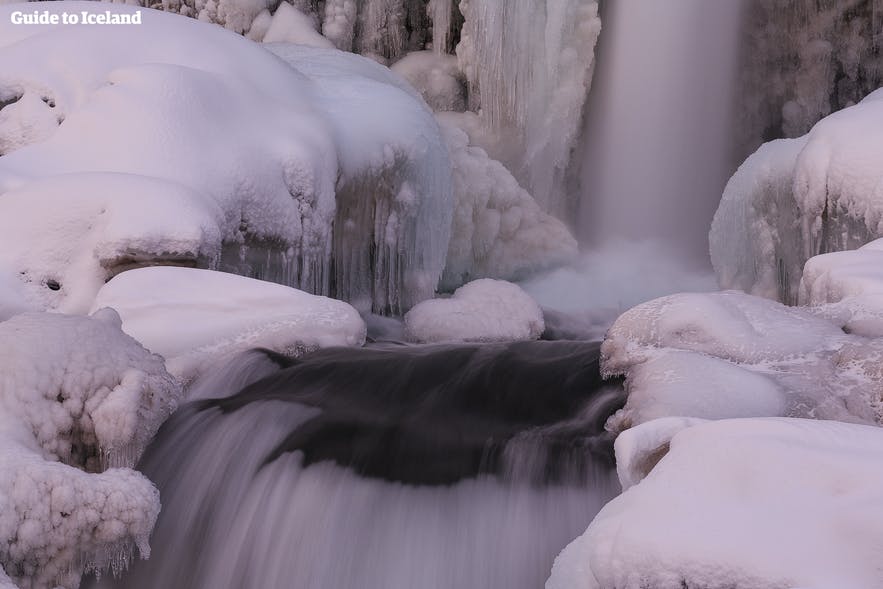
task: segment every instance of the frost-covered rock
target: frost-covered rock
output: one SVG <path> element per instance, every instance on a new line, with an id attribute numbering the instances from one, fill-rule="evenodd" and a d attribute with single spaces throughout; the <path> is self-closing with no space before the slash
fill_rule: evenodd
<path id="1" fill-rule="evenodd" d="M 439 120 L 449 149 L 453 171 L 455 205 L 451 239 L 447 255 L 443 283 L 448 286 L 457 286 L 476 278 L 497 278 L 511 280 L 523 278 L 527 275 L 575 259 L 578 245 L 564 223 L 544 212 L 503 165 L 489 157 L 484 150 L 470 143 L 469 136 L 442 114 Z"/>
<path id="2" fill-rule="evenodd" d="M 166 357 L 168 370 L 183 381 L 189 382 L 208 366 L 236 353 L 260 346 L 292 357 L 314 348 L 333 346 L 361 346 L 365 340 L 365 324 L 355 309 L 344 302 L 313 295 L 284 286 L 225 273 L 195 269 L 168 267 L 152 267 L 124 272 L 106 284 L 97 295 L 92 310 L 108 307 L 115 309 L 122 319 L 122 329 L 152 351 Z"/>
<path id="3" fill-rule="evenodd" d="M 198 215 L 180 219 L 174 230 L 188 225 L 188 239 L 201 230 L 207 237 L 198 250 L 178 253 L 215 260 L 224 268 L 374 305 L 380 310 L 398 310 L 431 296 L 444 266 L 452 209 L 449 156 L 433 116 L 405 83 L 356 56 L 305 47 L 282 52 L 287 64 L 253 43 L 217 27 L 157 11 L 143 10 L 143 24 L 137 27 L 12 26 L 8 15 L 16 6 L 0 7 L 0 120 L 0 200 L 52 175 L 91 173 L 90 185 L 73 184 L 67 194 L 59 194 L 62 179 L 51 190 L 86 222 L 101 227 L 96 200 L 123 200 L 120 175 L 149 178 L 164 184 L 160 191 L 135 178 L 133 190 L 149 198 L 144 207 L 160 207 L 161 192 L 170 192 Z M 43 281 L 42 268 L 20 262 L 7 269 L 31 283 Z M 69 292 L 42 296 L 52 309 L 83 310 L 83 300 L 62 304 Z M 46 5 L 47 10 L 94 10 L 94 3 Z M 71 247 L 60 238 L 39 246 L 44 251 Z M 67 56 L 64 73 L 52 65 L 59 54 Z M 153 235 L 160 242 L 175 242 L 179 234 Z M 129 251 L 109 252 L 122 259 Z M 130 11 L 130 7 L 114 6 L 114 11 Z"/>
<path id="4" fill-rule="evenodd" d="M 603 508 L 583 536 L 574 541 L 558 556 L 545 589 L 602 589 L 630 587 L 727 589 L 779 589 L 797 587 L 812 589 L 866 589 L 883 586 L 877 547 L 883 543 L 883 476 L 877 466 L 883 458 L 883 430 L 875 427 L 799 419 L 738 419 L 692 424 L 658 420 L 622 433 L 616 441 L 617 463 L 644 464 L 649 472 L 643 480 L 623 481 L 625 487 L 637 482 Z"/>
<path id="5" fill-rule="evenodd" d="M 883 91 L 875 91 L 856 105 L 830 115 L 816 124 L 808 134 L 797 139 L 777 140 L 764 145 L 744 162 L 728 183 L 711 228 L 710 239 L 712 261 L 722 288 L 733 288 L 790 303 L 797 301 L 801 275 L 805 261 L 817 254 L 855 248 L 883 234 L 883 132 Z"/>
<path id="6" fill-rule="evenodd" d="M 450 298 L 442 298 L 421 302 L 405 315 L 405 336 L 408 340 L 423 343 L 452 342 L 492 342 L 538 340 L 544 329 L 543 313 L 536 302 L 517 285 L 503 281 L 488 279 L 472 281 L 456 290 Z"/>
<path id="7" fill-rule="evenodd" d="M 883 423 L 883 380 L 874 363 L 880 360 L 883 344 L 844 333 L 840 325 L 816 311 L 785 306 L 770 300 L 732 291 L 706 294 L 677 294 L 645 303 L 625 312 L 610 329 L 602 346 L 602 370 L 607 376 L 624 375 L 629 396 L 626 405 L 609 420 L 608 427 L 617 432 L 659 417 L 674 416 L 712 418 L 780 416 L 820 418 L 871 424 Z"/>
<path id="8" fill-rule="evenodd" d="M 158 492 L 146 478 L 130 469 L 163 420 L 172 412 L 180 395 L 180 387 L 166 371 L 161 357 L 152 355 L 121 331 L 119 315 L 106 309 L 91 318 L 41 313 L 24 313 L 0 324 L 0 410 L 0 530 L 0 565 L 20 588 L 77 587 L 84 566 L 98 570 L 123 567 L 136 549 L 144 559 L 149 555 L 148 538 L 160 508 Z"/>

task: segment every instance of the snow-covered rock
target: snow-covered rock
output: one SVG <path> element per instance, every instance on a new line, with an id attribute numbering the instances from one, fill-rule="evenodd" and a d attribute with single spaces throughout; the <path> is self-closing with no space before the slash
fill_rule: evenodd
<path id="1" fill-rule="evenodd" d="M 408 340 L 423 343 L 454 342 L 495 342 L 535 340 L 540 337 L 544 329 L 543 313 L 536 302 L 517 285 L 500 280 L 480 279 L 469 283 L 456 290 L 450 298 L 438 298 L 420 303 L 405 315 L 405 336 Z"/>
<path id="2" fill-rule="evenodd" d="M 158 492 L 146 478 L 127 467 L 132 467 L 162 421 L 172 412 L 181 394 L 180 385 L 166 372 L 161 358 L 151 354 L 120 330 L 120 317 L 111 310 L 103 310 L 91 318 L 42 313 L 24 313 L 0 324 L 0 458 L 0 565 L 20 588 L 77 587 L 85 566 L 99 570 L 124 566 L 136 549 L 144 559 L 149 556 L 148 538 L 160 508 Z"/>
<path id="3" fill-rule="evenodd" d="M 874 363 L 881 358 L 882 344 L 842 332 L 841 325 L 812 310 L 790 307 L 762 298 L 731 291 L 717 293 L 672 295 L 637 306 L 621 316 L 610 329 L 602 346 L 602 370 L 607 376 L 624 375 L 629 396 L 626 405 L 609 420 L 608 427 L 617 432 L 659 417 L 674 416 L 712 418 L 780 416 L 820 418 L 871 424 L 883 423 L 883 380 Z"/>
<path id="4" fill-rule="evenodd" d="M 657 420 L 621 433 L 616 443 L 617 464 L 644 465 L 629 471 L 637 480 L 622 481 L 627 490 L 603 508 L 585 533 L 558 556 L 545 589 L 603 589 L 628 587 L 728 589 L 867 589 L 883 586 L 878 547 L 883 543 L 883 476 L 877 466 L 883 458 L 883 430 L 875 427 L 799 419 L 735 419 L 696 424 Z"/>
<path id="5" fill-rule="evenodd" d="M 807 135 L 796 139 L 777 140 L 764 145 L 744 162 L 728 183 L 711 228 L 710 239 L 712 261 L 722 288 L 733 288 L 790 303 L 797 301 L 801 275 L 805 262 L 815 254 L 852 249 L 883 235 L 883 132 L 883 91 L 874 91 L 858 104 L 833 114 L 818 122 Z"/>
<path id="6" fill-rule="evenodd" d="M 262 42 L 285 42 L 324 48 L 334 48 L 333 42 L 322 36 L 316 29 L 314 21 L 287 2 L 282 1 L 273 14 L 266 31 L 261 37 Z M 249 36 L 254 39 L 250 32 Z"/>
<path id="7" fill-rule="evenodd" d="M 293 356 L 311 349 L 333 346 L 361 346 L 365 340 L 365 324 L 356 310 L 344 302 L 310 294 L 280 285 L 215 271 L 170 267 L 151 267 L 124 272 L 107 283 L 97 295 L 92 309 L 113 308 L 120 314 L 123 330 L 153 352 L 166 358 L 168 370 L 184 382 L 189 382 L 208 366 L 236 353 L 258 347 Z"/>
<path id="8" fill-rule="evenodd" d="M 0 200 L 50 176 L 91 173 L 90 185 L 74 184 L 62 195 L 60 179 L 51 189 L 70 208 L 96 207 L 96 201 L 125 199 L 121 177 L 147 177 L 163 184 L 161 191 L 136 178 L 133 189 L 152 201 L 142 206 L 160 208 L 161 195 L 143 193 L 170 192 L 198 215 L 180 219 L 173 230 L 188 226 L 187 239 L 202 231 L 207 237 L 199 247 L 225 268 L 344 298 L 366 300 L 381 310 L 404 308 L 431 295 L 443 269 L 453 208 L 448 153 L 432 114 L 404 82 L 376 74 L 377 65 L 352 55 L 306 47 L 284 53 L 286 63 L 250 41 L 222 29 L 175 15 L 142 8 L 143 24 L 136 27 L 18 26 L 10 24 L 9 12 L 23 7 L 2 5 L 0 15 Z M 41 268 L 19 260 L 6 270 L 22 274 L 27 282 L 42 282 Z M 53 308 L 82 311 L 87 294 L 63 307 L 67 292 L 38 301 Z M 46 5 L 47 11 L 95 10 L 95 3 Z M 71 248 L 61 237 L 39 245 L 43 251 Z M 170 229 L 167 235 L 151 235 L 161 241 L 175 242 L 179 235 Z M 64 72 L 54 66 L 58 54 L 67 56 Z M 122 12 L 133 8 L 116 5 L 100 7 Z M 110 252 L 124 258 L 127 251 Z"/>

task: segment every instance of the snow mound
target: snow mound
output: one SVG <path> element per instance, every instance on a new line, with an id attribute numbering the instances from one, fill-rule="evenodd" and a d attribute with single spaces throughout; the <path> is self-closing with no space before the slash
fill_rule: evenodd
<path id="1" fill-rule="evenodd" d="M 21 588 L 77 587 L 84 565 L 94 570 L 120 570 L 137 550 L 143 558 L 149 557 L 148 539 L 160 508 L 158 492 L 146 478 L 131 469 L 160 424 L 172 412 L 182 391 L 166 370 L 160 357 L 151 354 L 120 330 L 120 316 L 108 309 L 91 318 L 40 313 L 22 313 L 0 324 L 0 362 L 4 376 L 0 385 L 0 502 L 0 565 Z"/>
<path id="2" fill-rule="evenodd" d="M 577 254 L 577 243 L 563 222 L 545 213 L 502 164 L 490 158 L 484 150 L 470 143 L 468 135 L 442 114 L 439 121 L 449 149 L 453 170 L 455 204 L 451 238 L 442 283 L 449 287 L 458 286 L 476 278 L 493 278 L 516 280 L 533 273 L 574 259 Z"/>
<path id="3" fill-rule="evenodd" d="M 874 91 L 858 104 L 828 116 L 815 125 L 809 133 L 801 138 L 774 141 L 764 145 L 744 162 L 728 183 L 711 228 L 710 239 L 712 261 L 722 288 L 734 288 L 789 303 L 797 301 L 801 275 L 805 262 L 815 254 L 852 249 L 883 235 L 883 132 L 883 91 Z"/>
<path id="4" fill-rule="evenodd" d="M 259 347 L 294 356 L 311 349 L 333 346 L 361 346 L 365 340 L 366 325 L 355 309 L 344 302 L 313 295 L 284 286 L 225 273 L 188 268 L 152 267 L 124 272 L 106 284 L 97 295 L 92 310 L 107 307 L 115 309 L 122 319 L 122 329 L 149 349 L 167 359 L 168 370 L 184 382 L 190 382 L 210 365 L 239 352 Z"/>
<path id="5" fill-rule="evenodd" d="M 838 324 L 809 309 L 787 307 L 766 299 L 732 291 L 702 294 L 687 293 L 668 296 L 638 306 L 623 314 L 612 326 L 602 347 L 602 370 L 606 376 L 625 375 L 628 394 L 627 404 L 608 421 L 608 428 L 617 432 L 659 417 L 681 416 L 713 419 L 774 416 L 808 417 L 874 424 L 883 422 L 883 380 L 874 363 L 880 360 L 883 347 L 875 341 L 846 334 Z"/>
<path id="6" fill-rule="evenodd" d="M 657 463 L 641 482 L 626 480 L 624 486 L 637 483 L 605 506 L 585 532 L 558 556 L 545 589 L 595 589 L 621 587 L 736 589 L 782 589 L 796 587 L 811 589 L 864 589 L 883 586 L 878 547 L 883 543 L 883 512 L 877 507 L 883 499 L 883 478 L 877 465 L 883 458 L 883 430 L 875 427 L 798 419 L 739 419 L 701 423 L 692 427 L 665 420 L 650 422 L 621 434 L 616 443 L 617 463 Z"/>
<path id="7" fill-rule="evenodd" d="M 319 293 L 366 301 L 378 310 L 395 310 L 431 296 L 443 269 L 453 208 L 448 153 L 432 114 L 404 82 L 384 80 L 369 61 L 330 50 L 302 47 L 285 53 L 287 64 L 257 44 L 222 29 L 176 15 L 142 8 L 143 24 L 137 27 L 16 27 L 8 17 L 20 5 L 0 6 L 0 194 L 4 196 L 47 177 L 83 173 L 114 175 L 106 181 L 93 175 L 90 186 L 74 186 L 67 195 L 55 194 L 76 208 L 93 192 L 118 201 L 120 174 L 133 179 L 134 190 L 145 193 L 143 176 L 163 183 L 199 215 L 182 218 L 175 229 L 188 225 L 187 237 L 206 232 L 204 265 L 259 276 Z M 94 3 L 46 5 L 46 10 L 96 10 Z M 58 237 L 40 248 L 65 251 L 70 245 Z M 18 268 L 9 271 L 37 275 L 43 268 Z M 67 56 L 64 72 L 55 67 L 58 54 Z M 116 5 L 102 8 L 126 13 L 133 8 Z M 171 233 L 161 238 L 174 242 L 179 236 Z"/>
<path id="8" fill-rule="evenodd" d="M 261 40 L 266 43 L 277 42 L 285 42 L 324 48 L 334 48 L 333 43 L 318 32 L 312 19 L 295 8 L 287 2 L 281 2 L 273 15 L 266 31 L 262 36 Z M 249 37 L 254 38 L 251 34 L 254 26 L 249 32 Z"/>
<path id="9" fill-rule="evenodd" d="M 537 340 L 544 330 L 543 314 L 538 304 L 517 285 L 503 281 L 488 279 L 481 279 L 469 283 L 456 290 L 450 298 L 441 298 L 422 302 L 405 315 L 405 336 L 408 340 L 421 343 L 456 342 L 497 342 Z"/>

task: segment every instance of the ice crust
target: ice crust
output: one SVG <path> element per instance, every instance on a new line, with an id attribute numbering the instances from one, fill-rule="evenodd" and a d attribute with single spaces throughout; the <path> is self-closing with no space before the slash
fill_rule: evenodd
<path id="1" fill-rule="evenodd" d="M 616 455 L 625 492 L 606 505 L 585 532 L 558 556 L 545 589 L 603 589 L 636 587 L 726 589 L 866 589 L 883 585 L 876 548 L 883 540 L 883 512 L 877 507 L 883 499 L 883 477 L 876 465 L 883 459 L 883 430 L 870 426 L 799 419 L 731 419 L 704 423 L 671 418 L 649 422 L 621 433 L 616 442 Z M 624 473 L 620 465 L 643 466 Z"/>
<path id="2" fill-rule="evenodd" d="M 421 343 L 456 342 L 489 342 L 526 341 L 538 339 L 544 330 L 543 316 L 539 305 L 517 285 L 499 280 L 481 279 L 469 283 L 456 290 L 450 298 L 441 298 L 422 302 L 405 315 L 405 336 L 408 340 Z"/>
<path id="3" fill-rule="evenodd" d="M 365 324 L 355 309 L 344 302 L 313 295 L 284 286 L 225 273 L 206 270 L 170 267 L 152 267 L 124 272 L 106 284 L 99 292 L 93 306 L 93 310 L 109 307 L 120 313 L 123 330 L 153 352 L 163 356 L 171 373 L 185 383 L 191 382 L 212 367 L 221 365 L 233 355 L 259 346 L 291 357 L 323 346 L 361 346 L 365 340 Z"/>
<path id="4" fill-rule="evenodd" d="M 22 313 L 0 324 L 0 364 L 5 367 L 0 385 L 0 549 L 0 564 L 10 578 L 0 582 L 0 586 L 31 588 L 77 587 L 84 567 L 99 570 L 120 570 L 136 552 L 146 559 L 150 554 L 148 539 L 160 508 L 158 491 L 144 476 L 130 469 L 162 421 L 172 412 L 181 394 L 180 386 L 164 369 L 162 358 L 151 354 L 120 330 L 120 317 L 111 310 L 104 310 L 91 318 L 43 313 Z"/>

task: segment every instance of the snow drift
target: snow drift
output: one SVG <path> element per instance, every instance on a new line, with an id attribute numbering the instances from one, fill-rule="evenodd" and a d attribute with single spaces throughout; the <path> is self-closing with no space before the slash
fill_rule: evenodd
<path id="1" fill-rule="evenodd" d="M 120 330 L 119 316 L 111 310 L 103 310 L 91 318 L 27 312 L 0 324 L 0 364 L 5 368 L 0 385 L 0 514 L 0 564 L 15 585 L 34 589 L 78 586 L 84 565 L 89 569 L 118 571 L 136 551 L 144 558 L 149 556 L 148 538 L 160 508 L 158 492 L 146 478 L 131 469 L 159 425 L 175 409 L 181 387 L 165 371 L 162 359 L 148 352 Z"/>

